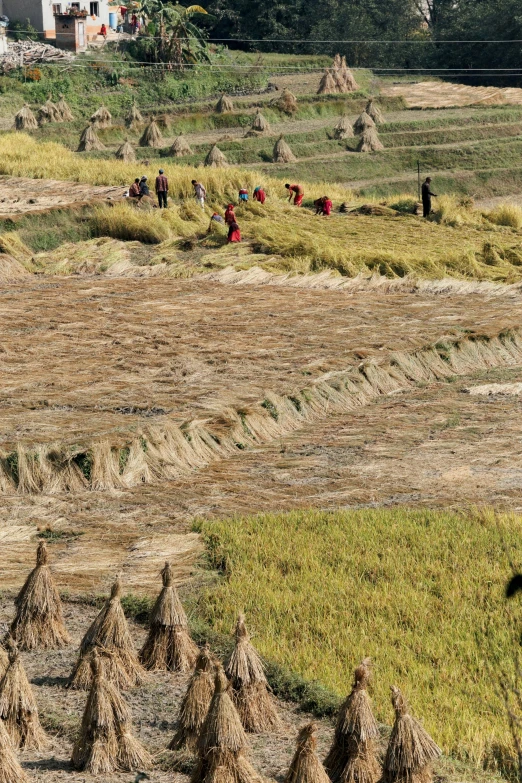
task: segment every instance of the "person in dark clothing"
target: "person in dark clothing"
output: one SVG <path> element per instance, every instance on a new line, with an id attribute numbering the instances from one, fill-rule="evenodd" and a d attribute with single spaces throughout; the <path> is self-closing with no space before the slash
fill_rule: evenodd
<path id="1" fill-rule="evenodd" d="M 147 177 L 146 176 L 142 176 L 140 180 L 140 189 L 139 198 L 140 202 L 145 197 L 149 197 L 150 195 L 150 191 L 148 185 Z"/>
<path id="2" fill-rule="evenodd" d="M 431 178 L 427 177 L 425 181 L 422 185 L 422 193 L 423 213 L 423 217 L 428 218 L 431 212 L 431 205 L 432 207 L 431 198 L 433 197 L 437 197 L 437 195 L 431 191 Z"/>
<path id="3" fill-rule="evenodd" d="M 168 190 L 169 190 L 167 177 L 164 174 L 164 169 L 159 169 L 159 175 L 156 177 L 155 188 L 158 199 L 159 208 L 161 209 L 162 207 L 167 208 L 167 202 Z"/>

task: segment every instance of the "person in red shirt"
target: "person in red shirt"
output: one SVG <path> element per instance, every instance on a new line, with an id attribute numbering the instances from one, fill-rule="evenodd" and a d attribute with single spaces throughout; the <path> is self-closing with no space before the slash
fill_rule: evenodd
<path id="1" fill-rule="evenodd" d="M 236 219 L 234 211 L 234 206 L 233 204 L 229 204 L 225 212 L 225 224 L 230 225 L 233 221 L 234 223 Z"/>
<path id="2" fill-rule="evenodd" d="M 228 241 L 230 243 L 236 243 L 241 242 L 241 233 L 238 225 L 235 219 L 229 224 Z"/>
<path id="3" fill-rule="evenodd" d="M 167 178 L 164 174 L 164 170 L 160 168 L 159 174 L 156 178 L 155 185 L 155 189 L 157 196 L 160 210 L 162 207 L 167 208 L 168 194 L 169 187 Z"/>
<path id="4" fill-rule="evenodd" d="M 128 192 L 128 196 L 131 198 L 138 198 L 140 194 L 140 179 L 136 178 L 133 183 L 130 187 Z"/>
<path id="5" fill-rule="evenodd" d="M 255 188 L 253 192 L 253 196 L 254 200 L 258 201 L 259 203 L 264 204 L 266 199 L 266 195 L 265 192 L 262 187 L 259 186 Z"/>
<path id="6" fill-rule="evenodd" d="M 332 201 L 328 198 L 330 197 L 325 196 L 324 198 L 323 196 L 323 204 L 322 215 L 326 216 L 330 216 L 333 206 Z"/>
<path id="7" fill-rule="evenodd" d="M 289 202 L 291 202 L 294 196 L 294 205 L 299 207 L 302 205 L 304 194 L 304 190 L 302 186 L 297 184 L 292 185 L 287 183 L 285 187 L 289 192 Z"/>
<path id="8" fill-rule="evenodd" d="M 107 37 L 107 28 L 105 24 L 106 23 L 103 23 L 100 30 L 100 34 L 106 41 Z"/>

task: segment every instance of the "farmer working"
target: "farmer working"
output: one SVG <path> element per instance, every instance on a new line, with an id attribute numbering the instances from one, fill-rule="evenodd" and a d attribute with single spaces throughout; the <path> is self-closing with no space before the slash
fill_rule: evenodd
<path id="1" fill-rule="evenodd" d="M 155 189 L 158 199 L 159 208 L 161 209 L 162 207 L 167 208 L 168 186 L 168 182 L 167 178 L 164 174 L 164 170 L 160 168 L 159 174 L 156 178 L 155 185 Z"/>
<path id="2" fill-rule="evenodd" d="M 302 186 L 297 184 L 292 185 L 287 183 L 285 187 L 289 192 L 289 202 L 291 202 L 294 195 L 294 205 L 299 207 L 302 205 L 304 194 L 304 190 Z"/>
<path id="3" fill-rule="evenodd" d="M 433 193 L 430 188 L 431 182 L 431 178 L 427 177 L 425 181 L 422 185 L 422 192 L 423 214 L 423 218 L 428 218 L 431 212 L 431 197 L 437 197 L 437 194 Z"/>
<path id="4" fill-rule="evenodd" d="M 207 195 L 205 187 L 200 183 L 195 180 L 192 180 L 191 183 L 194 189 L 195 198 L 204 210 L 206 195 Z"/>

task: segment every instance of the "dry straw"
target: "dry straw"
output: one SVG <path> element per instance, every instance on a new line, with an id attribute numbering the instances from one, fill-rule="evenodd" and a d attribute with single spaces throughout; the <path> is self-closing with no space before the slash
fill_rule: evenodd
<path id="1" fill-rule="evenodd" d="M 262 779 L 243 755 L 247 745 L 247 739 L 235 706 L 227 691 L 229 686 L 226 676 L 220 666 L 215 674 L 215 689 L 211 704 L 197 744 L 198 760 L 191 779 L 191 783 L 246 783 L 262 783 Z"/>
<path id="2" fill-rule="evenodd" d="M 115 154 L 116 158 L 125 162 L 135 162 L 136 158 L 135 150 L 131 144 L 128 139 L 118 148 Z"/>
<path id="3" fill-rule="evenodd" d="M 372 119 L 376 125 L 385 123 L 385 119 L 379 106 L 374 103 L 373 99 L 369 99 L 366 106 L 365 111 Z"/>
<path id="4" fill-rule="evenodd" d="M 28 778 L 20 765 L 17 758 L 11 741 L 6 728 L 0 719 L 0 783 L 28 783 Z"/>
<path id="5" fill-rule="evenodd" d="M 281 135 L 274 146 L 273 153 L 273 163 L 286 163 L 295 162 L 297 159 L 292 152 L 292 151 L 282 135 Z"/>
<path id="6" fill-rule="evenodd" d="M 192 153 L 192 150 L 188 142 L 184 136 L 181 133 L 175 140 L 170 149 L 169 154 L 175 157 L 181 157 L 193 154 Z"/>
<path id="7" fill-rule="evenodd" d="M 159 127 L 154 117 L 153 116 L 145 129 L 140 139 L 139 143 L 141 147 L 147 147 L 158 148 L 163 146 L 164 144 L 163 138 Z"/>
<path id="8" fill-rule="evenodd" d="M 113 585 L 110 597 L 86 633 L 81 643 L 79 658 L 70 680 L 70 686 L 74 688 L 87 688 L 91 685 L 93 653 L 97 650 L 102 650 L 105 658 L 104 666 L 108 679 L 119 688 L 128 687 L 141 684 L 144 673 L 136 655 L 133 643 L 121 603 L 121 583 L 119 579 Z"/>
<path id="9" fill-rule="evenodd" d="M 364 110 L 356 120 L 353 127 L 354 133 L 358 135 L 362 134 L 367 129 L 375 127 L 375 123 L 371 117 L 370 117 Z"/>
<path id="10" fill-rule="evenodd" d="M 9 663 L 9 659 L 8 654 L 2 643 L 0 643 L 0 679 L 2 678 Z"/>
<path id="11" fill-rule="evenodd" d="M 15 116 L 14 124 L 16 130 L 20 131 L 29 130 L 34 130 L 38 128 L 38 123 L 34 114 L 27 103 L 26 103 Z"/>
<path id="12" fill-rule="evenodd" d="M 56 106 L 61 118 L 62 122 L 70 122 L 74 120 L 74 117 L 68 104 L 65 99 L 64 95 L 60 93 L 60 99 Z"/>
<path id="13" fill-rule="evenodd" d="M 80 734 L 74 746 L 72 756 L 72 764 L 75 769 L 88 771 L 94 775 L 108 774 L 117 771 L 136 771 L 151 768 L 152 760 L 148 752 L 132 734 L 131 718 L 129 708 L 115 686 L 106 679 L 104 669 L 104 659 L 95 650 L 91 660 L 92 682 L 83 717 Z"/>
<path id="14" fill-rule="evenodd" d="M 197 646 L 191 638 L 188 628 L 188 621 L 173 581 L 173 573 L 170 565 L 167 561 L 161 573 L 163 583 L 163 587 L 151 612 L 149 633 L 139 657 L 147 670 L 164 670 L 184 672 L 191 671 L 194 667 L 198 652 Z"/>
<path id="15" fill-rule="evenodd" d="M 204 163 L 205 166 L 215 168 L 223 167 L 228 165 L 227 160 L 225 156 L 219 149 L 217 145 L 213 145 L 206 157 Z"/>
<path id="16" fill-rule="evenodd" d="M 379 138 L 377 130 L 375 127 L 369 127 L 362 134 L 357 147 L 356 151 L 366 153 L 384 150 L 384 146 Z"/>
<path id="17" fill-rule="evenodd" d="M 89 124 L 84 130 L 80 138 L 79 146 L 77 152 L 103 151 L 105 147 L 98 137 L 93 125 Z"/>
<path id="18" fill-rule="evenodd" d="M 433 777 L 432 770 L 432 762 L 441 755 L 441 751 L 419 722 L 409 713 L 407 704 L 400 690 L 392 685 L 392 702 L 395 712 L 395 721 L 392 730 L 383 766 L 383 782 L 388 783 L 430 783 Z"/>
<path id="19" fill-rule="evenodd" d="M 183 750 L 194 751 L 197 741 L 207 716 L 214 692 L 214 685 L 216 665 L 216 660 L 207 646 L 200 651 L 196 662 L 196 666 L 180 708 L 176 733 L 168 748 L 172 750 Z"/>
<path id="20" fill-rule="evenodd" d="M 296 751 L 285 779 L 284 783 L 330 783 L 328 776 L 324 768 L 317 755 L 317 737 L 316 739 L 317 728 L 316 724 L 312 722 L 302 727 L 298 734 Z"/>
<path id="21" fill-rule="evenodd" d="M 271 103 L 281 111 L 287 114 L 292 114 L 298 111 L 298 107 L 297 100 L 295 96 L 291 91 L 284 87 L 284 89 L 280 96 L 273 100 Z"/>
<path id="22" fill-rule="evenodd" d="M 349 92 L 353 92 L 359 90 L 359 86 L 354 77 L 351 71 L 347 66 L 346 61 L 346 57 L 343 56 L 341 61 L 340 72 L 344 82 Z"/>
<path id="23" fill-rule="evenodd" d="M 343 115 L 339 120 L 334 129 L 334 138 L 338 140 L 342 140 L 348 138 L 354 137 L 353 127 L 347 116 Z"/>
<path id="24" fill-rule="evenodd" d="M 62 121 L 61 115 L 56 105 L 52 101 L 49 95 L 47 100 L 40 108 L 38 112 L 38 124 L 41 125 Z"/>
<path id="25" fill-rule="evenodd" d="M 341 69 L 333 71 L 333 77 L 335 92 L 342 93 L 348 93 L 351 91 L 345 79 L 345 75 Z"/>
<path id="26" fill-rule="evenodd" d="M 102 105 L 90 118 L 90 122 L 97 126 L 97 127 L 104 128 L 110 127 L 112 120 L 112 115 L 106 107 Z"/>
<path id="27" fill-rule="evenodd" d="M 144 122 L 143 117 L 137 106 L 136 102 L 133 103 L 125 120 L 126 128 L 133 129 Z"/>
<path id="28" fill-rule="evenodd" d="M 246 135 L 247 137 L 252 136 L 257 136 L 269 134 L 271 130 L 269 122 L 266 119 L 258 109 L 252 122 L 251 128 L 249 130 Z"/>
<path id="29" fill-rule="evenodd" d="M 373 714 L 367 690 L 371 672 L 369 659 L 365 659 L 355 670 L 354 684 L 351 692 L 341 707 L 337 719 L 333 743 L 324 764 L 332 783 L 376 783 L 381 773 L 375 750 L 375 743 L 379 736 L 378 726 Z"/>
<path id="30" fill-rule="evenodd" d="M 233 111 L 234 108 L 232 100 L 225 94 L 223 93 L 217 103 L 214 110 L 218 113 L 224 113 Z"/>
<path id="31" fill-rule="evenodd" d="M 239 615 L 237 622 L 235 634 L 235 646 L 226 667 L 226 674 L 231 682 L 232 690 L 232 697 L 245 730 L 252 732 L 264 732 L 272 730 L 279 726 L 279 719 L 274 702 L 268 690 L 268 683 L 265 675 L 262 661 L 257 651 L 252 644 L 245 623 L 244 615 Z"/>
<path id="32" fill-rule="evenodd" d="M 64 624 L 61 601 L 48 564 L 48 554 L 45 542 L 41 541 L 37 549 L 36 566 L 30 574 L 15 601 L 17 611 L 10 630 L 11 635 L 21 650 L 60 648 L 68 644 L 70 640 Z"/>
<path id="33" fill-rule="evenodd" d="M 0 722 L 4 723 L 11 740 L 13 746 L 22 749 L 41 750 L 47 743 L 47 739 L 39 721 L 37 704 L 16 646 L 13 642 L 9 651 L 9 663 L 0 683 Z"/>
<path id="34" fill-rule="evenodd" d="M 318 90 L 317 89 L 317 94 L 331 94 L 337 92 L 336 82 L 329 69 L 325 69 L 324 73 L 321 79 Z"/>

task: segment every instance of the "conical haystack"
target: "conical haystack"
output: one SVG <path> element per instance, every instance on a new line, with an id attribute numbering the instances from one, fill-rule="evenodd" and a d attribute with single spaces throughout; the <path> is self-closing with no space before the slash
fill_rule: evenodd
<path id="1" fill-rule="evenodd" d="M 291 91 L 286 88 L 284 88 L 280 96 L 272 101 L 272 105 L 276 106 L 280 110 L 287 114 L 292 114 L 298 111 L 298 107 L 297 100 L 295 96 Z"/>
<path id="2" fill-rule="evenodd" d="M 317 94 L 331 94 L 336 92 L 336 84 L 331 72 L 329 69 L 326 69 L 321 79 L 318 90 L 317 89 Z"/>
<path id="3" fill-rule="evenodd" d="M 342 140 L 348 138 L 350 138 L 354 136 L 353 128 L 351 123 L 347 117 L 344 114 L 339 120 L 334 129 L 334 138 L 338 140 Z"/>
<path id="4" fill-rule="evenodd" d="M 348 92 L 353 92 L 359 90 L 360 88 L 353 75 L 351 71 L 347 66 L 346 61 L 346 57 L 343 56 L 341 62 L 340 73 L 343 80 L 347 88 Z"/>
<path id="5" fill-rule="evenodd" d="M 246 137 L 266 135 L 270 133 L 270 124 L 258 109 L 252 123 L 251 127 L 247 133 Z"/>
<path id="6" fill-rule="evenodd" d="M 233 111 L 234 108 L 232 100 L 225 94 L 223 93 L 217 103 L 214 110 L 218 113 L 224 113 Z"/>
<path id="7" fill-rule="evenodd" d="M 15 116 L 15 129 L 19 131 L 34 130 L 38 128 L 38 123 L 34 114 L 27 103 L 25 104 L 19 112 Z"/>
<path id="8" fill-rule="evenodd" d="M 362 134 L 365 131 L 370 128 L 375 128 L 375 124 L 372 118 L 364 111 L 363 111 L 356 120 L 353 126 L 354 133 L 358 135 Z"/>
<path id="9" fill-rule="evenodd" d="M 373 715 L 367 689 L 370 676 L 370 661 L 366 658 L 355 670 L 354 684 L 351 692 L 341 707 L 337 719 L 333 743 L 324 764 L 326 770 L 332 783 L 376 783 L 381 773 L 375 750 L 375 743 L 379 735 L 377 723 Z"/>
<path id="10" fill-rule="evenodd" d="M 120 688 L 138 685 L 143 681 L 144 672 L 135 653 L 133 643 L 121 603 L 121 583 L 118 578 L 113 586 L 110 597 L 86 633 L 81 643 L 79 658 L 70 680 L 70 686 L 76 688 L 90 688 L 92 673 L 91 661 L 93 652 L 97 649 L 103 651 L 104 657 L 104 667 L 106 675 L 110 682 Z"/>
<path id="11" fill-rule="evenodd" d="M 177 731 L 169 746 L 170 750 L 194 750 L 203 725 L 208 713 L 214 691 L 216 660 L 207 646 L 199 652 L 194 673 L 191 679 L 179 711 Z"/>
<path id="12" fill-rule="evenodd" d="M 162 572 L 163 588 L 151 612 L 149 634 L 140 654 L 141 661 L 146 669 L 153 670 L 164 670 L 184 672 L 191 671 L 194 667 L 198 652 L 197 646 L 190 637 L 187 618 L 173 581 L 173 573 L 170 565 L 167 561 Z"/>
<path id="13" fill-rule="evenodd" d="M 316 737 L 317 727 L 313 722 L 302 727 L 298 734 L 296 751 L 285 779 L 284 783 L 330 783 L 328 776 L 324 768 L 317 755 L 317 741 Z"/>
<path id="14" fill-rule="evenodd" d="M 225 156 L 219 149 L 217 145 L 213 145 L 206 157 L 204 163 L 205 167 L 223 167 L 228 165 L 227 160 Z"/>
<path id="15" fill-rule="evenodd" d="M 409 713 L 407 704 L 399 689 L 392 685 L 392 702 L 396 716 L 383 766 L 383 783 L 428 783 L 433 779 L 431 763 L 441 755 L 441 751 L 419 722 Z"/>
<path id="16" fill-rule="evenodd" d="M 247 739 L 236 709 L 228 693 L 229 684 L 223 671 L 220 667 L 215 674 L 215 689 L 209 710 L 197 743 L 198 761 L 191 778 L 191 783 L 248 783 L 262 783 L 262 779 L 243 755 L 247 745 Z"/>
<path id="17" fill-rule="evenodd" d="M 181 157 L 192 154 L 192 150 L 188 142 L 184 136 L 181 133 L 175 140 L 170 149 L 169 154 L 175 157 Z"/>
<path id="18" fill-rule="evenodd" d="M 144 120 L 142 115 L 137 106 L 136 102 L 133 102 L 125 121 L 127 128 L 132 129 L 136 128 L 138 125 L 143 124 Z"/>
<path id="19" fill-rule="evenodd" d="M 9 651 L 9 664 L 0 682 L 0 720 L 5 726 L 14 747 L 22 749 L 41 750 L 47 743 L 47 738 L 40 724 L 37 705 L 17 648 L 14 642 Z"/>
<path id="20" fill-rule="evenodd" d="M 292 152 L 289 146 L 284 139 L 285 138 L 281 135 L 277 141 L 274 147 L 273 152 L 273 163 L 286 163 L 295 162 L 297 159 Z"/>
<path id="21" fill-rule="evenodd" d="M 260 656 L 252 644 L 245 623 L 244 615 L 240 615 L 237 622 L 235 634 L 235 647 L 226 666 L 226 673 L 232 685 L 232 697 L 245 730 L 252 732 L 264 732 L 275 729 L 279 724 L 279 718 L 272 698 L 268 690 L 268 684 Z"/>
<path id="22" fill-rule="evenodd" d="M 61 118 L 62 122 L 69 122 L 74 120 L 74 117 L 68 104 L 65 99 L 64 95 L 60 93 L 60 99 L 56 106 Z"/>
<path id="23" fill-rule="evenodd" d="M 106 107 L 102 105 L 90 118 L 90 122 L 100 128 L 105 128 L 110 127 L 112 120 L 112 115 Z"/>
<path id="24" fill-rule="evenodd" d="M 0 783 L 28 783 L 28 779 L 24 771 L 20 765 L 6 728 L 0 719 Z"/>
<path id="25" fill-rule="evenodd" d="M 341 55 L 338 52 L 334 57 L 333 64 L 332 62 L 332 66 L 334 69 L 338 69 L 341 67 L 342 63 Z"/>
<path id="26" fill-rule="evenodd" d="M 333 78 L 335 90 L 334 91 L 338 93 L 345 94 L 351 92 L 351 91 L 346 81 L 342 70 L 338 69 L 333 72 Z"/>
<path id="27" fill-rule="evenodd" d="M 164 145 L 163 137 L 154 117 L 153 116 L 145 129 L 140 139 L 139 143 L 141 147 L 147 147 L 158 148 Z"/>
<path id="28" fill-rule="evenodd" d="M 71 763 L 75 769 L 87 771 L 94 775 L 109 774 L 115 771 L 136 771 L 151 768 L 152 762 L 150 754 L 132 734 L 131 718 L 129 708 L 115 686 L 106 679 L 104 671 L 104 658 L 95 650 L 91 660 L 92 676 L 92 684 L 82 720 L 81 733 L 73 748 Z"/>
<path id="29" fill-rule="evenodd" d="M 386 121 L 379 106 L 374 103 L 373 99 L 370 99 L 367 103 L 365 111 L 368 116 L 370 116 L 376 125 L 382 124 Z"/>
<path id="30" fill-rule="evenodd" d="M 136 158 L 135 150 L 131 144 L 127 139 L 122 146 L 119 147 L 115 154 L 116 158 L 125 162 L 135 162 Z"/>
<path id="31" fill-rule="evenodd" d="M 46 102 L 42 105 L 38 111 L 38 124 L 41 126 L 45 124 L 57 122 L 61 122 L 62 120 L 60 113 L 56 105 L 52 101 L 50 95 Z"/>
<path id="32" fill-rule="evenodd" d="M 9 632 L 21 650 L 60 648 L 68 644 L 70 640 L 64 624 L 61 601 L 48 564 L 48 554 L 45 542 L 41 541 L 37 549 L 36 566 L 27 579 L 15 602 L 17 611 Z"/>
<path id="33" fill-rule="evenodd" d="M 384 146 L 379 138 L 377 130 L 374 126 L 364 131 L 360 139 L 357 149 L 358 152 L 372 152 L 384 150 Z"/>
<path id="34" fill-rule="evenodd" d="M 84 130 L 81 136 L 77 152 L 101 151 L 105 149 L 105 147 L 98 137 L 94 127 L 91 123 Z"/>

